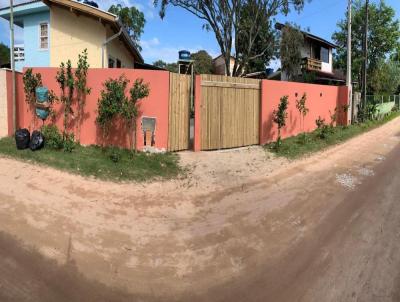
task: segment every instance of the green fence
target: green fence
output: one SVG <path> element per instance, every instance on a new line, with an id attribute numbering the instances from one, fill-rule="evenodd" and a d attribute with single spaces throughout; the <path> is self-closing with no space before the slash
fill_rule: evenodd
<path id="1" fill-rule="evenodd" d="M 391 112 L 394 106 L 399 106 L 400 100 L 400 96 L 398 95 L 367 95 L 367 103 L 376 104 L 377 106 L 377 111 L 375 115 L 376 119 L 377 118 L 381 117 Z"/>
<path id="2" fill-rule="evenodd" d="M 394 102 L 395 104 L 399 105 L 400 99 L 400 95 L 367 95 L 366 97 L 367 103 L 380 104 L 386 103 L 390 103 Z"/>

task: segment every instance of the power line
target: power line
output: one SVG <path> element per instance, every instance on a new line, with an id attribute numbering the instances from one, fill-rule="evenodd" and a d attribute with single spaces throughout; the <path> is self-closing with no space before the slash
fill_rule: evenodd
<path id="1" fill-rule="evenodd" d="M 332 1 L 334 2 L 327 6 L 325 5 L 324 7 L 317 10 L 309 14 L 303 15 L 295 19 L 293 22 L 297 22 L 300 20 L 306 19 L 314 16 L 324 11 L 329 13 L 331 12 L 327 9 L 330 8 L 335 7 L 345 3 L 346 0 L 334 0 Z"/>

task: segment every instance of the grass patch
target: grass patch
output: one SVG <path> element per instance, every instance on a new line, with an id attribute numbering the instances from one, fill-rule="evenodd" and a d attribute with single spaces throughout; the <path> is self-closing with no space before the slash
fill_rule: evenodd
<path id="1" fill-rule="evenodd" d="M 271 143 L 263 146 L 268 150 L 278 155 L 291 159 L 295 159 L 324 149 L 330 146 L 338 144 L 365 132 L 366 132 L 386 123 L 400 116 L 400 111 L 392 112 L 380 120 L 375 120 L 353 125 L 346 127 L 339 127 L 331 128 L 327 136 L 322 139 L 319 134 L 319 130 L 310 133 L 306 133 L 304 138 L 302 134 L 282 140 L 281 145 L 278 150 L 275 147 L 275 143 Z"/>
<path id="2" fill-rule="evenodd" d="M 15 144 L 14 138 L 4 138 L 0 140 L 0 154 L 14 158 L 45 165 L 84 176 L 93 176 L 100 179 L 118 181 L 146 181 L 158 178 L 169 179 L 178 176 L 182 171 L 178 162 L 178 155 L 170 153 L 159 154 L 141 153 L 143 152 L 133 153 L 128 150 L 113 148 L 108 148 L 104 149 L 100 147 L 94 146 L 83 147 L 78 145 L 72 152 L 65 152 L 47 148 L 34 152 L 30 150 L 17 150 Z"/>

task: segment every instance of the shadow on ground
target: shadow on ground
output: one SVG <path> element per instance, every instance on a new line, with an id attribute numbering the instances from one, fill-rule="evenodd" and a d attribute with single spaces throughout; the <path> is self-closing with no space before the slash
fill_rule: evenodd
<path id="1" fill-rule="evenodd" d="M 30 302 L 48 302 L 52 301 L 65 302 L 81 301 L 90 302 L 96 302 L 150 301 L 149 297 L 134 296 L 120 290 L 110 288 L 98 282 L 86 279 L 78 270 L 73 261 L 69 261 L 64 265 L 59 265 L 54 261 L 46 258 L 37 251 L 31 248 L 27 248 L 20 243 L 17 239 L 3 232 L 0 232 L 0 301 L 5 302 L 29 301 Z"/>

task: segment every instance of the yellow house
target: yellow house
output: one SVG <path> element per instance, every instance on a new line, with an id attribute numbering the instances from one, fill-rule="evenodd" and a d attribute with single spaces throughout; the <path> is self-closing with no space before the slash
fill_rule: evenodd
<path id="1" fill-rule="evenodd" d="M 16 64 L 16 69 L 21 70 L 25 67 L 58 67 L 61 62 L 66 62 L 69 58 L 76 67 L 78 56 L 86 48 L 88 52 L 88 61 L 91 68 L 134 68 L 134 63 L 143 63 L 143 59 L 127 32 L 116 15 L 85 4 L 70 0 L 32 0 L 14 6 L 14 23 L 23 28 L 24 45 L 19 45 L 19 54 Z M 9 20 L 10 8 L 2 8 L 0 12 L 0 16 Z"/>

